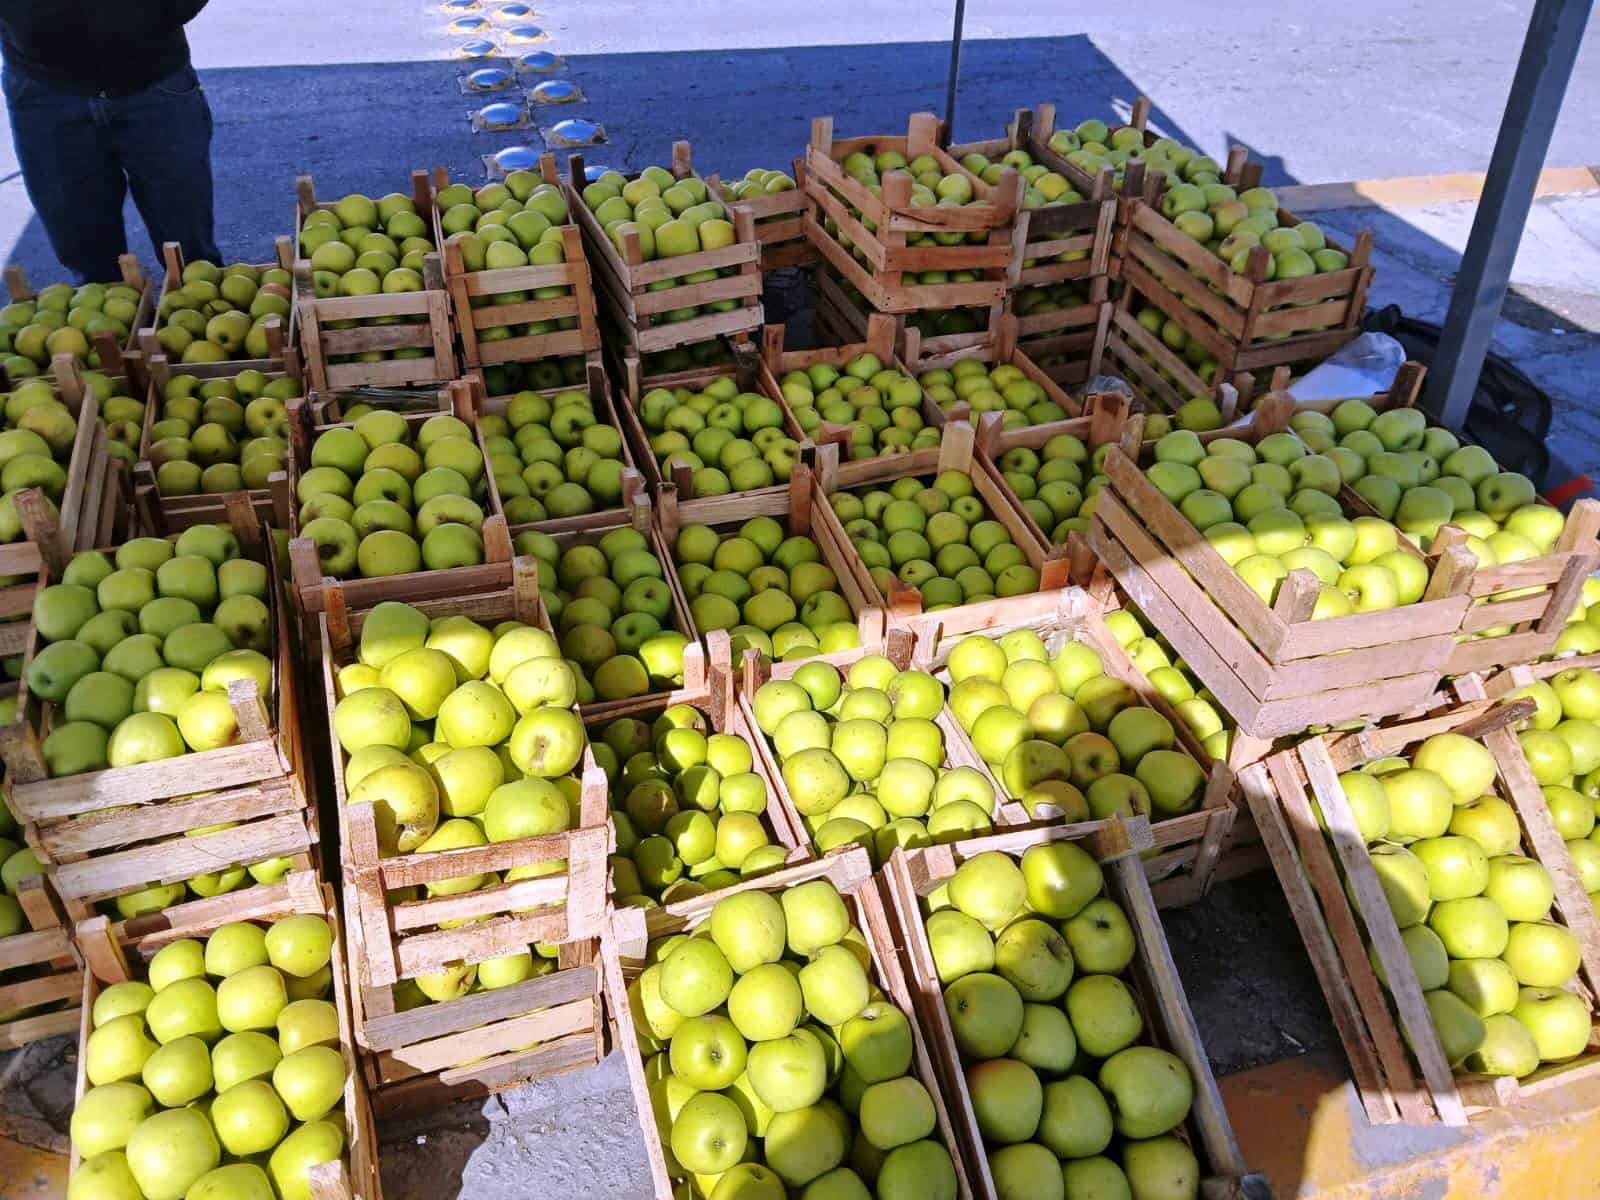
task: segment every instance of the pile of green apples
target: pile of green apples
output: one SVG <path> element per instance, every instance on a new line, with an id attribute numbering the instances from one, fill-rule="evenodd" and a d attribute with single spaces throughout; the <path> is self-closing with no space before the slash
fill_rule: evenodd
<path id="1" fill-rule="evenodd" d="M 1203 183 L 1179 182 L 1168 188 L 1160 202 L 1161 211 L 1176 228 L 1221 258 L 1234 274 L 1245 274 L 1252 249 L 1259 244 L 1268 250 L 1266 280 L 1300 278 L 1344 270 L 1349 265 L 1348 254 L 1329 245 L 1321 228 L 1309 221 L 1281 225 L 1278 200 L 1273 190 L 1258 186 L 1241 192 L 1220 181 Z"/>
<path id="2" fill-rule="evenodd" d="M 469 425 L 451 414 L 436 414 L 414 430 L 397 411 L 379 410 L 322 431 L 311 446 L 310 463 L 295 483 L 301 537 L 314 541 L 323 573 L 336 578 L 375 577 L 480 564 L 485 560 L 481 528 L 491 499 L 485 456 Z"/>
<path id="3" fill-rule="evenodd" d="M 25 381 L 4 397 L 4 430 L 0 432 L 0 543 L 21 540 L 25 535 L 15 508 L 15 493 L 32 487 L 42 490 L 53 516 L 65 493 L 72 446 L 76 436 L 77 420 L 45 379 Z"/>
<path id="4" fill-rule="evenodd" d="M 1007 167 L 1016 170 L 1024 180 L 1022 207 L 1027 211 L 1082 202 L 1084 198 L 1064 176 L 1035 161 L 1030 153 L 1021 149 L 1012 149 L 995 162 L 977 151 L 961 156 L 961 166 L 991 186 L 999 184 Z M 1023 266 L 1030 267 L 1045 261 L 1065 262 L 1078 261 L 1088 257 L 1088 251 L 1065 251 L 1046 260 L 1026 259 Z"/>
<path id="5" fill-rule="evenodd" d="M 39 375 L 48 369 L 54 354 L 71 353 L 80 362 L 93 367 L 101 365 L 91 340 L 103 332 L 111 332 L 120 346 L 127 343 L 140 301 L 139 290 L 122 283 L 109 284 L 91 283 L 75 287 L 64 283 L 43 288 L 33 300 L 14 301 L 0 308 L 0 364 L 13 382 Z"/>
<path id="6" fill-rule="evenodd" d="M 523 390 L 550 391 L 560 388 L 580 388 L 585 385 L 587 368 L 585 358 L 579 354 L 559 357 L 549 357 L 526 363 L 509 363 L 485 365 L 475 369 L 484 378 L 485 393 L 492 397 L 510 395 Z"/>
<path id="7" fill-rule="evenodd" d="M 423 257 L 435 250 L 428 221 L 417 212 L 413 198 L 393 192 L 376 200 L 361 194 L 348 194 L 328 208 L 317 208 L 305 217 L 299 231 L 298 257 L 310 259 L 315 293 L 318 298 L 359 296 L 423 290 Z"/>
<path id="8" fill-rule="evenodd" d="M 561 230 L 571 222 L 561 187 L 541 181 L 530 172 L 522 171 L 474 190 L 458 182 L 436 193 L 440 224 L 448 243 L 459 246 L 466 272 L 561 264 L 566 260 Z M 486 326 L 475 331 L 478 341 L 485 343 L 576 328 L 579 320 L 576 315 L 524 323 Z M 570 285 L 558 284 L 527 290 L 510 290 L 471 297 L 474 309 L 556 299 L 572 294 Z"/>
<path id="9" fill-rule="evenodd" d="M 628 988 L 656 1126 L 671 1177 L 685 1181 L 684 1192 L 718 1200 L 780 1200 L 784 1196 L 875 1197 L 886 1200 L 955 1200 L 959 1189 L 950 1153 L 938 1139 L 935 1101 L 912 1072 L 915 1044 L 912 1017 L 884 998 L 871 980 L 872 951 L 832 883 L 820 878 L 773 893 L 751 890 L 722 900 L 692 934 L 657 938 L 648 947 L 646 968 Z"/>
<path id="10" fill-rule="evenodd" d="M 286 341 L 291 309 L 293 279 L 290 271 L 275 266 L 264 269 L 250 264 L 233 264 L 222 267 L 203 259 L 185 264 L 179 286 L 166 290 L 158 305 L 156 338 L 169 358 L 184 363 L 211 363 L 243 358 L 265 359 L 269 352 L 265 322 L 272 317 L 279 318 Z"/>
<path id="11" fill-rule="evenodd" d="M 724 538 L 709 526 L 694 524 L 683 527 L 674 542 L 674 562 L 696 626 L 703 631 L 730 630 L 735 655 L 741 658 L 745 648 L 756 648 L 765 658 L 789 661 L 855 648 L 860 644 L 859 628 L 817 543 L 807 535 L 790 535 L 780 521 L 764 515 L 744 523 L 734 535 Z"/>
<path id="12" fill-rule="evenodd" d="M 1561 510 L 1538 501 L 1532 481 L 1522 474 L 1502 470 L 1488 451 L 1476 445 L 1463 445 L 1450 430 L 1429 426 L 1425 414 L 1417 408 L 1396 408 L 1379 413 L 1363 400 L 1346 400 L 1329 415 L 1311 410 L 1295 413 L 1290 424 L 1306 446 L 1336 464 L 1341 481 L 1353 489 L 1379 516 L 1391 521 L 1416 544 L 1426 550 L 1440 527 L 1450 523 L 1468 534 L 1466 545 L 1484 568 L 1508 564 L 1553 553 L 1566 523 Z"/>
<path id="13" fill-rule="evenodd" d="M 1510 698 L 1533 698 L 1538 709 L 1520 736 L 1524 753 L 1541 787 L 1554 826 L 1565 841 L 1580 882 L 1593 903 L 1600 905 L 1600 830 L 1595 819 L 1600 812 L 1600 670 L 1574 666 L 1514 691 Z"/>
<path id="14" fill-rule="evenodd" d="M 674 626 L 671 591 L 663 567 L 643 533 L 629 526 L 608 531 L 593 543 L 575 542 L 563 547 L 550 534 L 534 531 L 519 533 L 513 541 L 517 553 L 537 557 L 543 602 L 560 636 L 560 650 L 577 674 L 578 702 L 615 701 L 683 685 L 687 637 Z"/>
<path id="15" fill-rule="evenodd" d="M 918 382 L 899 370 L 884 366 L 876 354 L 867 351 L 850 359 L 842 369 L 822 362 L 784 374 L 779 384 L 800 428 L 813 436 L 825 421 L 849 427 L 851 436 L 848 458 L 861 459 L 937 447 L 941 431 L 927 425 L 921 410 L 923 391 Z"/>
<path id="16" fill-rule="evenodd" d="M 343 1102 L 346 1066 L 332 990 L 332 930 L 320 915 L 290 915 L 267 925 L 241 921 L 220 926 L 205 939 L 183 938 L 161 948 L 150 961 L 145 978 L 108 985 L 94 1000 L 83 1064 L 89 1086 L 71 1116 L 70 1141 L 80 1159 L 67 1191 L 76 1200 L 311 1200 L 310 1167 L 339 1160 L 345 1148 Z"/>
<path id="17" fill-rule="evenodd" d="M 1223 168 L 1213 159 L 1168 137 L 1160 137 L 1147 147 L 1142 130 L 1129 126 L 1113 129 L 1100 119 L 1086 119 L 1070 130 L 1056 130 L 1046 142 L 1049 148 L 1092 177 L 1108 166 L 1114 169 L 1114 184 L 1121 189 L 1127 164 L 1132 161 L 1143 162 L 1148 172 L 1161 172 L 1169 187 L 1181 182 L 1203 187 L 1220 183 Z"/>
<path id="18" fill-rule="evenodd" d="M 650 389 L 639 399 L 638 414 L 663 477 L 669 478 L 674 467 L 690 467 L 695 498 L 754 490 L 789 481 L 800 445 L 788 434 L 783 406 L 775 399 L 753 392 L 741 392 L 732 376 L 715 377 L 697 392 L 687 387 Z"/>
<path id="19" fill-rule="evenodd" d="M 199 379 L 186 373 L 171 377 L 163 388 L 160 418 L 151 425 L 149 454 L 160 493 L 166 496 L 227 493 L 247 489 L 266 489 L 271 475 L 284 469 L 287 460 L 288 402 L 303 395 L 301 384 L 289 375 L 270 380 L 259 370 L 247 370 L 232 378 Z"/>
<path id="20" fill-rule="evenodd" d="M 1037 591 L 1040 577 L 1002 522 L 993 518 L 966 473 L 951 470 L 930 479 L 907 477 L 886 488 L 834 493 L 828 502 L 885 597 L 897 582 L 920 591 L 925 612 Z"/>
<path id="21" fill-rule="evenodd" d="M 627 716 L 608 723 L 592 749 L 611 783 L 611 818 L 617 834 L 617 852 L 610 857 L 612 895 L 617 906 L 668 904 L 724 888 L 782 867 L 788 852 L 772 842 L 763 816 L 769 799 L 765 780 L 755 771 L 751 746 L 740 736 L 712 731 L 707 716 L 690 705 L 670 705 L 651 723 Z"/>
<path id="22" fill-rule="evenodd" d="M 742 178 L 727 180 L 722 183 L 723 191 L 733 200 L 748 200 L 767 195 L 772 195 L 796 189 L 796 181 L 787 173 L 779 170 L 756 167 L 746 172 Z"/>
<path id="23" fill-rule="evenodd" d="M 549 397 L 534 391 L 519 392 L 511 399 L 504 414 L 486 414 L 479 417 L 479 428 L 508 524 L 518 526 L 619 507 L 622 500 L 624 461 L 622 436 L 614 426 L 601 422 L 588 391 L 573 389 Z"/>
<path id="24" fill-rule="evenodd" d="M 274 643 L 267 567 L 243 556 L 232 532 L 224 526 L 196 525 L 172 541 L 150 537 L 134 539 L 113 552 L 87 551 L 76 554 L 64 570 L 62 581 L 42 589 L 35 599 L 32 622 L 43 645 L 25 668 L 29 692 L 58 707 L 42 748 L 50 776 L 56 777 L 156 761 L 230 745 L 239 734 L 226 689 L 234 680 L 253 679 L 264 704 L 273 696 L 273 663 L 266 653 Z"/>
<path id="25" fill-rule="evenodd" d="M 1001 412 L 1003 428 L 1019 428 L 1068 419 L 1070 414 L 1048 397 L 1044 389 L 1016 366 L 1008 363 L 987 365 L 976 359 L 961 359 L 951 367 L 928 370 L 917 376 L 917 382 L 947 415 L 958 402 L 965 402 L 973 414 Z"/>
<path id="26" fill-rule="evenodd" d="M 1226 437 L 1202 444 L 1192 432 L 1179 430 L 1159 439 L 1146 475 L 1269 606 L 1290 570 L 1305 569 L 1316 575 L 1321 585 L 1312 618 L 1317 619 L 1388 609 L 1421 601 L 1427 586 L 1430 568 L 1414 545 L 1401 545 L 1402 530 L 1388 520 L 1371 516 L 1346 517 L 1337 497 L 1343 484 L 1339 464 L 1328 455 L 1314 454 L 1294 432 L 1272 433 L 1254 444 Z"/>
<path id="27" fill-rule="evenodd" d="M 959 207 L 988 202 L 978 195 L 974 176 L 965 168 L 947 174 L 932 155 L 921 155 L 908 161 L 903 153 L 887 149 L 873 156 L 859 150 L 850 154 L 840 163 L 843 172 L 882 198 L 882 176 L 897 170 L 912 176 L 911 208 Z M 989 229 L 968 231 L 953 230 L 934 233 L 909 233 L 904 241 L 907 246 L 944 247 L 988 243 Z M 983 276 L 979 270 L 902 271 L 903 282 L 911 286 L 980 281 Z M 823 217 L 826 230 L 865 264 L 868 258 L 839 227 L 831 216 Z M 876 224 L 853 207 L 851 212 L 869 232 L 876 232 Z"/>
<path id="28" fill-rule="evenodd" d="M 1198 1197 L 1201 1168 L 1180 1129 L 1188 1118 L 1195 1088 L 1180 1058 L 1148 1043 L 1139 997 L 1122 978 L 1137 952 L 1134 931 L 1117 902 L 1103 894 L 1103 870 L 1093 857 L 1072 842 L 1047 842 L 1027 848 L 1019 860 L 995 850 L 968 856 L 946 883 L 924 901 L 924 926 L 961 1062 L 969 1101 L 987 1151 L 988 1168 L 998 1196 L 1052 1200 L 1093 1196 Z"/>
<path id="29" fill-rule="evenodd" d="M 1157 821 L 1195 810 L 1202 800 L 1207 781 L 1203 768 L 1179 746 L 1173 725 L 1160 712 L 1141 704 L 1131 685 L 1106 673 L 1100 655 L 1086 643 L 1067 640 L 1053 656 L 1035 630 L 1018 628 L 995 640 L 979 633 L 966 636 L 950 650 L 945 668 L 951 683 L 949 706 L 977 751 L 1006 788 L 1031 813 L 1038 804 L 1061 810 L 1068 822 L 1146 815 Z"/>
<path id="30" fill-rule="evenodd" d="M 996 462 L 1004 481 L 1052 544 L 1065 543 L 1069 533 L 1086 531 L 1092 507 L 1089 502 L 1105 481 L 1083 440 L 1071 434 L 1056 434 L 1037 450 L 1019 446 L 1004 452 Z"/>
<path id="31" fill-rule="evenodd" d="M 1104 614 L 1104 623 L 1135 666 L 1151 685 L 1172 707 L 1177 716 L 1213 760 L 1227 761 L 1236 732 L 1236 723 L 1181 657 L 1174 656 L 1171 647 L 1135 609 L 1127 607 Z"/>
<path id="32" fill-rule="evenodd" d="M 611 169 L 583 188 L 580 197 L 621 254 L 625 234 L 636 233 L 643 261 L 680 257 L 733 246 L 738 234 L 721 203 L 709 197 L 705 181 L 693 175 L 678 180 L 666 169 L 651 165 L 631 180 Z M 668 324 L 687 320 L 701 314 L 733 311 L 741 302 L 731 298 L 677 308 L 654 316 L 653 320 Z M 738 271 L 736 267 L 696 271 L 650 284 L 648 290 L 659 291 L 707 282 Z"/>
<path id="33" fill-rule="evenodd" d="M 1575 655 L 1585 656 L 1600 653 L 1600 579 L 1585 579 L 1582 595 L 1569 614 L 1567 623 L 1547 658 Z"/>
<path id="34" fill-rule="evenodd" d="M 1590 1014 L 1582 998 L 1567 990 L 1577 972 L 1581 953 L 1575 936 L 1550 917 L 1554 886 L 1544 865 L 1523 855 L 1517 811 L 1494 791 L 1498 771 L 1493 756 L 1477 740 L 1447 732 L 1422 741 L 1409 757 L 1383 758 L 1338 777 L 1403 940 L 1448 1061 L 1475 1074 L 1525 1076 L 1544 1062 L 1563 1061 L 1585 1051 L 1590 1037 Z M 1574 753 L 1555 728 L 1519 734 L 1530 767 L 1550 795 L 1559 778 L 1569 780 Z M 1583 751 L 1600 766 L 1600 729 L 1583 719 Z M 1578 796 L 1592 824 L 1593 800 Z"/>
<path id="35" fill-rule="evenodd" d="M 927 671 L 900 670 L 882 655 L 867 655 L 854 662 L 843 677 L 831 663 L 817 662 L 802 665 L 791 680 L 770 680 L 759 688 L 752 700 L 755 720 L 775 751 L 790 798 L 819 853 L 856 842 L 880 865 L 896 849 L 961 840 L 991 829 L 997 804 L 992 783 L 974 767 L 949 768 L 943 730 L 936 721 L 945 704 L 945 687 Z"/>

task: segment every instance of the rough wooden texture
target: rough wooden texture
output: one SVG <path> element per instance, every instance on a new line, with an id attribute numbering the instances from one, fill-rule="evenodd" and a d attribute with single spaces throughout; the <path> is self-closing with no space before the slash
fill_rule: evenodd
<path id="1" fill-rule="evenodd" d="M 332 208 L 331 203 L 317 201 L 312 177 L 306 174 L 296 178 L 294 307 L 309 380 L 318 392 L 361 387 L 396 387 L 458 378 L 443 261 L 437 250 L 424 256 L 423 291 L 320 298 L 315 294 L 309 258 L 301 253 L 298 235 L 306 216 L 318 208 Z M 426 170 L 413 170 L 411 193 L 418 216 L 424 216 L 433 210 L 434 181 Z M 401 349 L 420 352 L 414 357 L 391 357 L 385 353 L 375 361 L 361 361 L 359 356 Z"/>
<path id="2" fill-rule="evenodd" d="M 582 231 L 590 261 L 595 268 L 598 300 L 620 332 L 631 353 L 641 355 L 751 331 L 762 324 L 760 252 L 753 213 L 745 206 L 729 208 L 736 241 L 726 246 L 675 257 L 645 260 L 636 234 L 625 234 L 618 245 L 605 233 L 581 196 L 585 180 L 582 155 L 571 155 L 565 186 L 569 211 Z M 680 141 L 673 146 L 672 172 L 678 180 L 694 176 L 688 144 Z M 729 301 L 734 305 L 725 311 L 704 311 L 677 321 L 670 318 L 674 311 Z M 716 272 L 718 277 L 697 282 L 686 278 L 706 272 Z M 657 290 L 649 285 L 671 283 Z"/>
<path id="3" fill-rule="evenodd" d="M 1150 840 L 1144 821 L 1118 821 L 1023 830 L 924 849 L 895 852 L 878 880 L 895 927 L 901 962 L 927 1035 L 977 1195 L 997 1196 L 935 964 L 925 931 L 921 899 L 953 876 L 960 863 L 983 853 L 1001 853 L 1019 859 L 1030 847 L 1061 841 L 1076 842 L 1101 862 L 1106 894 L 1118 903 L 1134 928 L 1135 958 L 1125 976 L 1139 1004 L 1146 1028 L 1140 1042 L 1159 1046 L 1182 1058 L 1194 1084 L 1194 1104 L 1180 1132 L 1200 1160 L 1206 1194 L 1237 1195 L 1247 1172 L 1137 857 Z"/>
<path id="4" fill-rule="evenodd" d="M 569 221 L 560 227 L 564 259 L 559 264 L 467 271 L 463 265 L 460 246 L 445 235 L 437 203 L 430 207 L 435 242 L 443 256 L 446 285 L 450 293 L 453 324 L 460 341 L 463 365 L 470 368 L 502 363 L 525 363 L 547 358 L 586 354 L 599 348 L 600 340 L 593 286 L 576 217 L 569 214 Z M 478 334 L 486 328 L 565 319 L 577 322 L 573 328 L 485 341 Z M 544 182 L 560 186 L 554 155 L 546 154 L 540 157 L 539 170 Z M 564 293 L 540 299 L 535 293 L 544 288 L 564 288 Z M 449 183 L 447 174 L 435 179 L 435 191 Z"/>
<path id="5" fill-rule="evenodd" d="M 614 1031 L 615 1048 L 623 1054 L 651 1175 L 651 1194 L 654 1200 L 674 1200 L 676 1193 L 652 1104 L 642 1049 L 647 1035 L 635 1026 L 627 989 L 643 968 L 650 941 L 696 928 L 707 919 L 718 901 L 736 892 L 759 890 L 775 894 L 813 880 L 827 879 L 847 902 L 854 925 L 871 955 L 871 980 L 911 1022 L 913 1053 L 911 1073 L 924 1085 L 934 1105 L 938 1138 L 950 1152 L 961 1200 L 973 1200 L 976 1195 L 934 1065 L 896 949 L 890 919 L 872 877 L 870 861 L 862 848 L 854 847 L 818 861 L 789 867 L 711 896 L 692 899 L 650 910 L 626 909 L 614 911 L 601 950 L 608 1010 Z"/>
<path id="6" fill-rule="evenodd" d="M 77 1031 L 81 1016 L 79 1005 L 83 988 L 83 967 L 72 945 L 70 923 L 47 878 L 36 876 L 22 880 L 15 894 L 26 922 L 26 930 L 0 939 L 0 1013 L 9 1014 L 0 1024 L 0 1049 L 13 1049 L 49 1037 Z"/>
<path id="7" fill-rule="evenodd" d="M 1465 1124 L 1490 1109 L 1515 1106 L 1522 1098 L 1557 1089 L 1600 1065 L 1600 990 L 1600 926 L 1512 729 L 1532 712 L 1530 700 L 1509 704 L 1477 699 L 1443 714 L 1351 733 L 1318 736 L 1245 771 L 1247 797 L 1349 1055 L 1362 1103 L 1373 1122 Z M 1451 732 L 1479 740 L 1494 758 L 1498 775 L 1496 790 L 1515 809 L 1522 831 L 1522 850 L 1545 866 L 1556 888 L 1552 918 L 1567 926 L 1578 940 L 1581 958 L 1577 991 L 1589 1006 L 1596 1028 L 1588 1050 L 1570 1062 L 1543 1066 L 1522 1080 L 1453 1074 L 1427 1011 L 1421 987 L 1337 776 L 1378 758 L 1411 753 L 1426 737 Z M 1375 954 L 1389 985 L 1383 986 L 1369 956 Z"/>
<path id="8" fill-rule="evenodd" d="M 311 1185 L 315 1200 L 382 1200 L 373 1112 L 352 1032 L 352 1009 L 346 986 L 347 949 L 331 888 L 309 872 L 295 872 L 278 884 L 253 888 L 215 898 L 204 916 L 197 913 L 178 930 L 163 930 L 151 937 L 120 938 L 105 916 L 97 916 L 79 922 L 74 934 L 89 969 L 83 972 L 76 1092 L 78 1102 L 88 1088 L 84 1053 L 93 1003 L 106 985 L 144 978 L 149 957 L 175 936 L 203 939 L 223 924 L 244 920 L 264 926 L 292 914 L 323 916 L 333 932 L 331 967 L 331 999 L 338 1015 L 340 1050 L 346 1064 L 341 1105 L 329 1119 L 343 1119 L 346 1147 L 341 1161 L 312 1168 Z M 74 1152 L 70 1166 L 75 1171 L 80 1161 Z"/>

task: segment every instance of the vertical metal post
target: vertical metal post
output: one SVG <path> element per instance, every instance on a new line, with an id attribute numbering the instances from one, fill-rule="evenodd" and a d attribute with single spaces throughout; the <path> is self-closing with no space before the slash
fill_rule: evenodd
<path id="1" fill-rule="evenodd" d="M 1459 429 L 1464 424 L 1508 286 L 1511 270 L 1590 12 L 1593 0 L 1537 0 L 1518 65 L 1428 382 L 1429 407 L 1439 414 L 1445 425 Z"/>
<path id="2" fill-rule="evenodd" d="M 946 102 L 945 119 L 946 138 L 954 138 L 954 120 L 964 20 L 965 0 L 955 0 L 955 6 Z"/>

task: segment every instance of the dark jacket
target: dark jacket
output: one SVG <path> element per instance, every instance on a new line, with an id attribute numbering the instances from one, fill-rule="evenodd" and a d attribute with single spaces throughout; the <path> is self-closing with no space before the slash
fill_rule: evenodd
<path id="1" fill-rule="evenodd" d="M 189 65 L 189 49 L 183 26 L 205 6 L 206 0 L 0 0 L 0 41 L 6 68 L 77 94 L 119 96 L 136 92 Z"/>

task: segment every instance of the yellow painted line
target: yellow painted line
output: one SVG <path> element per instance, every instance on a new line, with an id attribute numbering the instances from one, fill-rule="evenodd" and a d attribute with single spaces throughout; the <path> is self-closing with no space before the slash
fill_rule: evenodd
<path id="1" fill-rule="evenodd" d="M 1457 173 L 1428 176 L 1401 177 L 1334 183 L 1298 185 L 1274 189 L 1282 207 L 1297 214 L 1334 209 L 1369 208 L 1402 209 L 1478 200 L 1486 177 L 1483 173 Z M 1600 192 L 1600 167 L 1579 166 L 1547 169 L 1541 172 L 1535 195 L 1539 198 Z"/>

